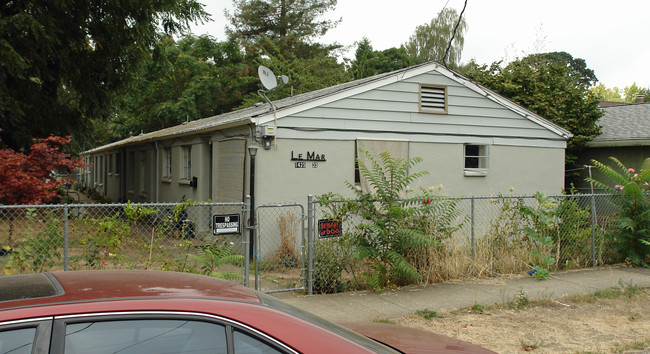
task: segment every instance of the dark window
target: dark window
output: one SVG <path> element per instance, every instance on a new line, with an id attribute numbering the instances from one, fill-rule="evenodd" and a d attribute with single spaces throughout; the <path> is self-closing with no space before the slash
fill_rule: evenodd
<path id="1" fill-rule="evenodd" d="M 489 160 L 488 147 L 485 145 L 480 145 L 466 144 L 465 146 L 464 161 L 465 159 L 464 166 L 467 169 L 488 169 L 488 158 Z"/>
<path id="2" fill-rule="evenodd" d="M 358 159 L 359 159 L 358 152 L 358 145 L 356 141 L 355 142 L 355 152 L 354 156 L 355 162 L 354 168 L 355 166 L 355 185 L 360 185 L 361 181 Z"/>
<path id="3" fill-rule="evenodd" d="M 234 350 L 236 354 L 251 354 L 274 353 L 282 353 L 263 342 L 253 337 L 238 331 L 233 331 Z"/>
<path id="4" fill-rule="evenodd" d="M 218 324 L 207 322 L 183 320 L 134 320 L 89 322 L 66 324 L 65 353 L 82 353 L 86 354 L 99 353 L 208 353 L 227 353 L 226 327 Z"/>
<path id="5" fill-rule="evenodd" d="M 11 329 L 13 330 L 0 331 L 0 353 L 25 354 L 32 353 L 32 348 L 34 344 L 36 331 L 36 327 L 29 327 L 31 328 Z"/>

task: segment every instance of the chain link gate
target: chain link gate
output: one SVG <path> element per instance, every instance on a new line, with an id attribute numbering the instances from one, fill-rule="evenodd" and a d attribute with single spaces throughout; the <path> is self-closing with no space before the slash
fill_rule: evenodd
<path id="1" fill-rule="evenodd" d="M 255 289 L 267 293 L 301 290 L 305 289 L 307 253 L 305 239 L 305 217 L 304 208 L 301 204 L 291 203 L 287 204 L 280 204 L 262 205 L 255 208 L 257 223 L 252 257 L 250 266 L 254 267 L 254 279 Z"/>

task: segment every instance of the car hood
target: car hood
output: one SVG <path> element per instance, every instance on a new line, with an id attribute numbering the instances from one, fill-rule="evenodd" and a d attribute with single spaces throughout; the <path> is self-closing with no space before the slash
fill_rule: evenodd
<path id="1" fill-rule="evenodd" d="M 394 348 L 405 353 L 447 353 L 451 352 L 464 353 L 495 353 L 495 352 L 461 340 L 427 331 L 394 325 L 381 323 L 367 322 L 340 322 L 341 325 L 372 339 Z"/>

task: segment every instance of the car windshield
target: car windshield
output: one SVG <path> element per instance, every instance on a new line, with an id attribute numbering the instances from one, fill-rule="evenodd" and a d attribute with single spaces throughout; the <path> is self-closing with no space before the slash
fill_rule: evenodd
<path id="1" fill-rule="evenodd" d="M 264 305 L 291 315 L 311 323 L 347 339 L 378 353 L 389 353 L 393 354 L 398 352 L 393 349 L 353 331 L 346 328 L 340 325 L 333 323 L 322 318 L 277 299 L 269 295 L 261 293 L 257 293 L 261 301 Z"/>

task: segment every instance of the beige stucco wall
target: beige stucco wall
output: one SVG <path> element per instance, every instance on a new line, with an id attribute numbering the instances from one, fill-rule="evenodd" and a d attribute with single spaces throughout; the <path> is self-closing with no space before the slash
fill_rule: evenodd
<path id="1" fill-rule="evenodd" d="M 273 147 L 269 150 L 260 149 L 256 158 L 256 204 L 287 202 L 296 202 L 305 203 L 309 194 L 314 196 L 330 192 L 347 192 L 345 181 L 354 181 L 354 141 L 337 141 L 315 140 L 285 139 L 279 138 L 277 142 L 277 148 Z M 295 168 L 296 162 L 291 160 L 292 155 L 297 158 L 300 153 L 305 158 L 308 152 L 325 156 L 326 161 L 305 161 L 306 168 Z"/>
<path id="2" fill-rule="evenodd" d="M 514 193 L 518 195 L 531 194 L 540 191 L 550 194 L 561 194 L 564 182 L 564 149 L 490 145 L 489 167 L 486 176 L 464 176 L 464 157 L 463 144 L 442 144 L 410 143 L 410 157 L 419 156 L 424 160 L 417 166 L 423 170 L 427 170 L 430 174 L 422 178 L 420 186 L 426 187 L 443 185 L 442 194 L 450 196 L 484 196 Z M 514 188 L 514 192 L 510 192 L 510 187 Z"/>
<path id="3" fill-rule="evenodd" d="M 207 141 L 198 139 L 183 141 L 176 141 L 170 144 L 159 144 L 158 153 L 158 165 L 150 170 L 159 187 L 158 201 L 163 202 L 180 202 L 184 197 L 184 200 L 203 201 L 207 201 L 209 193 L 210 173 L 210 150 L 211 146 Z M 192 175 L 198 178 L 198 184 L 196 188 L 191 187 L 188 180 L 180 178 L 183 171 L 183 147 L 191 145 L 192 169 Z M 164 155 L 163 150 L 167 147 L 171 148 L 172 158 L 171 171 L 172 175 L 171 179 L 164 179 L 163 176 Z M 150 201 L 155 201 L 155 195 L 152 195 Z M 156 177 L 156 169 L 159 170 Z"/>
<path id="4" fill-rule="evenodd" d="M 528 195 L 540 191 L 550 194 L 561 194 L 564 182 L 564 149 L 490 145 L 490 163 L 487 175 L 483 177 L 469 177 L 464 174 L 464 161 L 463 144 L 416 143 L 412 141 L 409 145 L 409 157 L 420 156 L 424 160 L 416 166 L 416 170 L 426 170 L 430 173 L 410 188 L 417 191 L 421 187 L 444 185 L 441 194 L 449 196 L 481 196 L 505 194 Z M 270 150 L 260 150 L 256 159 L 256 192 L 257 204 L 285 202 L 304 202 L 309 194 L 318 195 L 329 192 L 351 194 L 344 182 L 354 182 L 354 141 L 297 140 L 285 139 L 278 139 L 278 147 Z M 306 156 L 307 151 L 325 155 L 327 162 L 317 162 L 317 167 L 312 167 L 312 162 L 306 162 L 306 168 L 295 168 L 295 161 L 291 161 L 292 151 L 295 158 L 299 154 Z M 515 192 L 509 192 L 512 186 Z"/>

